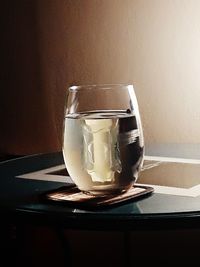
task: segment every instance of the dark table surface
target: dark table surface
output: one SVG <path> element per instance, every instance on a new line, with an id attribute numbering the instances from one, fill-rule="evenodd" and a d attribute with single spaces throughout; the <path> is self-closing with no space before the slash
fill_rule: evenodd
<path id="1" fill-rule="evenodd" d="M 198 193 L 187 195 L 188 184 L 184 185 L 179 193 L 173 193 L 173 188 L 178 188 L 173 185 L 169 191 L 163 193 L 157 189 L 152 194 L 112 208 L 99 210 L 88 210 L 73 208 L 63 204 L 46 202 L 41 199 L 41 195 L 49 190 L 68 185 L 71 179 L 55 172 L 59 165 L 63 168 L 64 164 L 62 152 L 56 153 L 32 155 L 2 162 L 0 164 L 0 204 L 1 220 L 10 221 L 15 221 L 23 223 L 30 223 L 56 225 L 60 225 L 67 228 L 82 229 L 110 230 L 153 229 L 192 228 L 200 226 L 200 197 Z M 154 168 L 145 170 L 144 181 L 148 180 L 148 176 L 152 179 L 152 169 L 159 169 L 159 164 L 155 164 Z M 183 170 L 180 160 L 178 160 L 179 169 Z M 186 181 L 190 179 L 190 172 L 188 172 Z M 51 174 L 47 176 L 48 171 L 43 170 L 52 170 Z M 198 161 L 193 166 L 200 167 Z M 198 179 L 194 183 L 197 189 Z M 138 182 L 142 183 L 142 175 Z M 156 188 L 156 182 L 152 180 L 154 184 Z M 185 176 L 183 171 L 181 175 Z M 157 176 L 160 176 L 158 171 Z M 169 169 L 173 171 L 173 168 Z"/>

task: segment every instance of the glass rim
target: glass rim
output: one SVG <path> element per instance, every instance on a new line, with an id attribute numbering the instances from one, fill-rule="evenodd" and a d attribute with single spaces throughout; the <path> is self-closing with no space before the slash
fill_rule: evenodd
<path id="1" fill-rule="evenodd" d="M 72 85 L 68 87 L 68 90 L 71 91 L 86 90 L 86 89 L 89 90 L 95 89 L 97 88 L 107 90 L 112 89 L 116 87 L 121 87 L 121 89 L 130 88 L 130 87 L 133 88 L 133 84 L 127 84 L 129 83 L 125 84 L 121 83 L 117 84 L 113 83 L 114 84 L 110 83 L 112 84 L 89 84 L 83 85 L 85 84 L 79 85 Z"/>

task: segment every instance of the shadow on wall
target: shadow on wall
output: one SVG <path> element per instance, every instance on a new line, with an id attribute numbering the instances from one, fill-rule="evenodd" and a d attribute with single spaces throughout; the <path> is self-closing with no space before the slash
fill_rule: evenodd
<path id="1" fill-rule="evenodd" d="M 47 36 L 43 34 L 43 27 L 40 20 L 40 8 L 37 1 L 33 0 L 28 1 L 22 0 L 16 1 L 4 1 L 1 4 L 1 19 L 3 27 L 1 46 L 2 44 L 1 55 L 2 65 L 1 72 L 3 79 L 1 79 L 0 104 L 0 123 L 1 127 L 0 136 L 0 154 L 7 154 L 20 155 L 44 152 L 57 151 L 61 150 L 61 140 L 62 122 L 64 114 L 64 100 L 66 81 L 59 71 L 62 66 L 58 66 L 60 58 L 58 58 L 58 51 L 59 47 L 55 47 L 50 55 L 43 53 L 47 45 L 53 46 L 53 38 L 56 29 L 60 29 L 59 20 L 54 19 L 55 29 L 51 29 L 51 35 L 49 32 L 50 28 L 46 28 Z M 55 58 L 55 62 L 50 62 Z M 49 68 L 45 65 L 49 64 Z"/>

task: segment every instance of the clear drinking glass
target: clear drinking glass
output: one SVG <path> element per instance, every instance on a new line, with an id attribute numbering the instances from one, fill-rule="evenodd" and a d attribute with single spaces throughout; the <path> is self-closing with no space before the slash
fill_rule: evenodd
<path id="1" fill-rule="evenodd" d="M 71 86 L 67 92 L 63 136 L 63 154 L 66 167 L 70 176 L 78 188 L 82 191 L 88 194 L 103 196 L 111 194 L 119 194 L 125 192 L 134 184 L 143 165 L 144 153 L 144 146 L 143 133 L 138 105 L 133 85 L 117 84 L 106 84 L 104 85 L 91 85 Z"/>

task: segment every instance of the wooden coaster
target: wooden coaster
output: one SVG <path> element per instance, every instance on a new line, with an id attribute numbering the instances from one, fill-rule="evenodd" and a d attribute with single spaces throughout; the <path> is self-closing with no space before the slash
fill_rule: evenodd
<path id="1" fill-rule="evenodd" d="M 136 199 L 137 198 L 143 196 L 145 196 L 153 192 L 154 190 L 151 186 L 146 186 L 136 185 L 136 183 L 133 187 L 126 192 L 118 195 L 112 195 L 100 197 L 98 196 L 89 195 L 82 192 L 75 186 L 67 186 L 61 187 L 55 190 L 49 191 L 44 194 L 45 199 L 48 200 L 55 202 L 69 205 L 70 207 L 79 208 L 89 209 L 102 208 L 108 208 L 113 206 L 114 205 L 118 204 L 122 204 L 125 202 Z"/>

